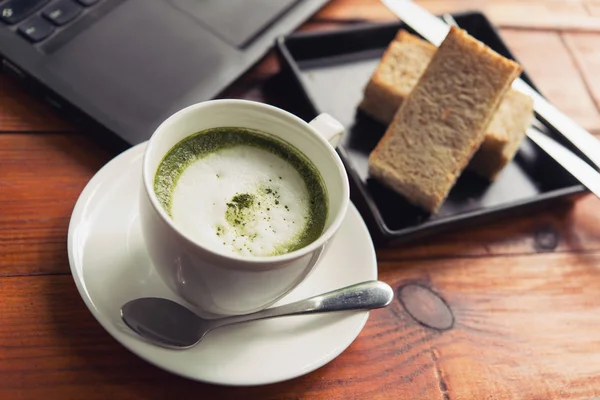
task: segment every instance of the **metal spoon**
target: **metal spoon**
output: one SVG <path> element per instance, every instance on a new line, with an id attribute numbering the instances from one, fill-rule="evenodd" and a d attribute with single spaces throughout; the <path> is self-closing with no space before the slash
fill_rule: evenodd
<path id="1" fill-rule="evenodd" d="M 172 349 L 186 349 L 198 344 L 208 332 L 217 328 L 233 324 L 263 319 L 285 316 L 353 310 L 365 310 L 379 308 L 387 306 L 393 298 L 393 290 L 386 283 L 379 281 L 367 281 L 289 304 L 249 314 L 209 320 L 201 318 L 185 307 L 168 299 L 156 298 L 142 298 L 133 300 L 125 304 L 121 310 L 121 316 L 124 322 L 134 331 L 153 344 Z"/>

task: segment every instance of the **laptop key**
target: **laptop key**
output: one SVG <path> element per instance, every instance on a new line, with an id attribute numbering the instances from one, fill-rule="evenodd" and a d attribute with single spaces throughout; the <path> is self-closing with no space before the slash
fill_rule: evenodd
<path id="1" fill-rule="evenodd" d="M 62 0 L 55 2 L 51 5 L 43 10 L 43 14 L 45 18 L 46 18 L 56 25 L 60 26 L 65 24 L 69 22 L 78 16 L 82 12 L 82 8 L 71 0 Z"/>
<path id="2" fill-rule="evenodd" d="M 53 33 L 54 29 L 51 23 L 42 18 L 38 16 L 34 16 L 21 24 L 18 28 L 18 32 L 28 40 L 31 42 L 35 43 L 43 40 Z"/>
<path id="3" fill-rule="evenodd" d="M 100 0 L 77 0 L 77 2 L 84 6 L 89 6 L 93 5 L 99 1 Z"/>
<path id="4" fill-rule="evenodd" d="M 0 21 L 4 22 L 11 25 L 19 22 L 29 16 L 38 9 L 50 1 L 48 0 L 9 0 L 5 2 L 1 2 L 0 7 Z"/>

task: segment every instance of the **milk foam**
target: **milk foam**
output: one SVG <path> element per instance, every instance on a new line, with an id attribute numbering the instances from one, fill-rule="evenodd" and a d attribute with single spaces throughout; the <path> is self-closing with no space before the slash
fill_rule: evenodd
<path id="1" fill-rule="evenodd" d="M 196 160 L 183 171 L 173 191 L 171 207 L 171 216 L 177 226 L 190 237 L 208 247 L 240 255 L 263 256 L 286 253 L 303 232 L 310 217 L 310 198 L 304 179 L 291 164 L 273 153 L 254 146 L 239 145 L 223 149 Z M 239 199 L 247 200 L 244 204 Z"/>

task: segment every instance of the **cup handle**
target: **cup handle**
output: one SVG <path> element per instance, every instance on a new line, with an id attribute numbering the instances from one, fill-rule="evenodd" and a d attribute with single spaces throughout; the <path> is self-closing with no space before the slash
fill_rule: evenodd
<path id="1" fill-rule="evenodd" d="M 335 148 L 339 143 L 345 131 L 345 129 L 340 122 L 339 122 L 327 113 L 321 113 L 308 124 L 325 139 Z"/>

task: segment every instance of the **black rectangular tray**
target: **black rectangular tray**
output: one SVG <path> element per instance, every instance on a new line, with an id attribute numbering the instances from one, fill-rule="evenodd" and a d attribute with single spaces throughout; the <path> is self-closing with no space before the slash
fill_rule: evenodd
<path id="1" fill-rule="evenodd" d="M 297 85 L 301 96 L 311 111 L 313 117 L 322 112 L 328 113 L 340 121 L 346 128 L 346 134 L 337 150 L 348 172 L 351 188 L 351 198 L 363 216 L 376 244 L 394 244 L 424 237 L 433 234 L 491 221 L 510 214 L 527 211 L 559 198 L 569 198 L 586 193 L 586 189 L 558 164 L 528 139 L 524 140 L 515 158 L 492 184 L 468 171 L 463 172 L 438 213 L 432 215 L 410 204 L 402 197 L 368 176 L 368 156 L 385 131 L 385 127 L 357 110 L 365 86 L 389 43 L 400 28 L 415 32 L 399 23 L 367 24 L 330 32 L 303 32 L 281 37 L 277 41 L 276 46 L 283 73 Z M 477 11 L 453 15 L 458 25 L 505 57 L 514 59 L 495 29 L 484 15 Z M 572 148 L 560 135 L 553 135 L 562 143 Z M 535 88 L 524 71 L 521 77 Z"/>

